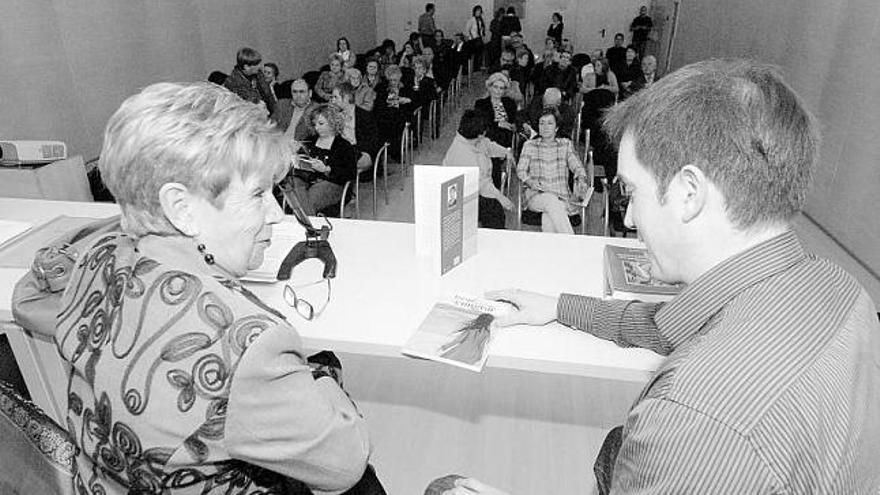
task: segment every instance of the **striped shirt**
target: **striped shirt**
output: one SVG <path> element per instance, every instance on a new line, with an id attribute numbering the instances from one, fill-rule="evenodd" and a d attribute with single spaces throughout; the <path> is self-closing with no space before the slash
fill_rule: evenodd
<path id="1" fill-rule="evenodd" d="M 522 182 L 531 179 L 540 183 L 543 191 L 555 194 L 564 200 L 571 199 L 571 194 L 569 188 L 569 171 L 577 178 L 586 176 L 585 170 L 573 148 L 571 140 L 564 138 L 556 138 L 552 143 L 546 143 L 541 137 L 527 141 L 523 146 L 517 168 L 517 175 Z M 525 194 L 527 202 L 539 192 L 530 188 L 526 188 Z"/>
<path id="2" fill-rule="evenodd" d="M 613 476 L 612 493 L 836 493 L 845 494 L 880 493 L 880 330 L 875 307 L 864 289 L 842 269 L 831 263 L 805 254 L 794 232 L 786 232 L 724 261 L 689 285 L 679 296 L 664 304 L 612 301 L 562 294 L 557 308 L 559 321 L 625 346 L 644 347 L 668 356 L 636 401 L 627 418 Z"/>

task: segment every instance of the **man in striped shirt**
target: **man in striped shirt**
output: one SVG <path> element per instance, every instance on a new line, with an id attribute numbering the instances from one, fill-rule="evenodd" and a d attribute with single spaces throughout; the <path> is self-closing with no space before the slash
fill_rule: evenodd
<path id="1" fill-rule="evenodd" d="M 791 227 L 801 207 L 817 156 L 817 127 L 797 96 L 774 69 L 748 62 L 715 60 L 686 66 L 609 111 L 605 127 L 620 144 L 619 176 L 631 198 L 625 221 L 637 229 L 648 249 L 654 274 L 663 280 L 687 284 L 681 294 L 666 304 L 603 300 L 567 294 L 555 298 L 511 289 L 488 294 L 515 302 L 521 309 L 498 324 L 545 324 L 554 320 L 625 346 L 645 347 L 668 357 L 635 401 L 623 427 L 618 450 L 610 455 L 614 475 L 597 471 L 600 490 L 615 494 L 698 493 L 807 493 L 880 494 L 880 330 L 873 301 L 856 281 L 836 265 L 805 253 Z M 456 493 L 500 493 L 474 480 L 462 480 Z"/>

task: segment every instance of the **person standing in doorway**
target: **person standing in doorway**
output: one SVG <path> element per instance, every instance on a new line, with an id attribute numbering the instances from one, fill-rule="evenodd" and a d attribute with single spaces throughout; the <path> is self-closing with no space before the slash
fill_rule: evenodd
<path id="1" fill-rule="evenodd" d="M 632 44 L 636 47 L 639 57 L 644 57 L 646 45 L 651 31 L 653 28 L 653 22 L 651 18 L 647 13 L 648 11 L 647 6 L 642 5 L 639 10 L 639 15 L 633 19 L 630 26 L 630 30 L 632 33 Z"/>
<path id="2" fill-rule="evenodd" d="M 434 3 L 427 3 L 425 6 L 425 12 L 418 18 L 418 31 L 421 37 L 422 46 L 429 46 L 434 47 L 434 36 L 436 29 L 434 18 L 436 8 Z"/>

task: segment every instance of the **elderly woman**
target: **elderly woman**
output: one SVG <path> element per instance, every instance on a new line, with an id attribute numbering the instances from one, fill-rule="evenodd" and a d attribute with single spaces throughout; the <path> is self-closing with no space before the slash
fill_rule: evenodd
<path id="1" fill-rule="evenodd" d="M 398 65 L 389 65 L 385 71 L 385 79 L 376 88 L 376 100 L 374 111 L 379 128 L 380 136 L 380 141 L 390 143 L 389 154 L 394 158 L 399 158 L 401 137 L 404 126 L 412 113 L 414 96 L 412 88 L 403 83 L 403 74 Z"/>
<path id="2" fill-rule="evenodd" d="M 57 321 L 56 345 L 70 367 L 67 426 L 78 451 L 72 489 L 81 494 L 164 493 L 304 493 L 347 490 L 375 475 L 367 467 L 369 444 L 365 423 L 350 400 L 328 373 L 310 368 L 298 333 L 280 312 L 259 301 L 238 279 L 260 265 L 282 213 L 271 192 L 273 181 L 284 174 L 292 157 L 288 142 L 261 109 L 210 83 L 176 84 L 159 82 L 125 101 L 106 126 L 100 164 L 101 175 L 122 210 L 122 231 L 103 235 L 82 252 L 73 269 Z"/>
<path id="3" fill-rule="evenodd" d="M 347 82 L 355 89 L 354 100 L 356 106 L 368 112 L 372 111 L 375 102 L 376 94 L 374 90 L 369 86 L 363 83 L 361 72 L 355 68 L 348 68 L 345 72 Z"/>
<path id="4" fill-rule="evenodd" d="M 314 91 L 321 101 L 328 102 L 332 94 L 332 91 L 335 86 L 344 80 L 343 63 L 342 57 L 335 53 L 330 56 L 329 66 L 329 70 L 323 71 L 320 75 L 315 87 Z"/>
<path id="5" fill-rule="evenodd" d="M 363 84 L 374 91 L 382 80 L 381 67 L 380 61 L 378 57 L 373 57 L 367 61 L 363 78 Z"/>
<path id="6" fill-rule="evenodd" d="M 485 83 L 488 93 L 486 97 L 475 101 L 474 109 L 481 114 L 488 124 L 486 137 L 504 147 L 511 147 L 513 134 L 516 128 L 517 116 L 517 104 L 512 98 L 505 96 L 510 86 L 510 81 L 507 75 L 497 72 L 490 75 Z M 493 182 L 496 187 L 500 187 L 500 183 L 503 161 L 493 158 Z"/>
<path id="7" fill-rule="evenodd" d="M 568 214 L 575 211 L 571 203 L 583 197 L 588 186 L 585 171 L 569 139 L 557 137 L 557 130 L 559 117 L 555 109 L 544 110 L 538 121 L 538 137 L 526 142 L 523 147 L 517 169 L 517 176 L 525 186 L 525 204 L 527 209 L 542 212 L 542 230 L 546 232 L 573 233 Z M 569 173 L 574 176 L 574 192 L 569 191 Z"/>
<path id="8" fill-rule="evenodd" d="M 307 215 L 312 216 L 324 208 L 338 203 L 342 197 L 345 183 L 356 176 L 356 164 L 360 154 L 342 135 L 344 128 L 344 119 L 338 108 L 329 104 L 318 105 L 312 112 L 310 118 L 314 140 L 305 142 L 302 147 L 309 158 L 302 158 L 298 167 L 293 174 L 293 191 Z"/>

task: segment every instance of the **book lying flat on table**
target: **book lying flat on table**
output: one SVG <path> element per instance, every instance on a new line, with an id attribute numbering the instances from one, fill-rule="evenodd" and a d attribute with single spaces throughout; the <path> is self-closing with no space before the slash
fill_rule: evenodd
<path id="1" fill-rule="evenodd" d="M 510 311 L 512 306 L 503 302 L 457 294 L 435 304 L 420 326 L 403 347 L 401 353 L 408 356 L 432 360 L 478 372 L 482 370 L 488 357 L 488 349 L 491 339 L 491 329 L 494 318 Z"/>
<path id="2" fill-rule="evenodd" d="M 615 299 L 636 300 L 647 302 L 662 302 L 670 299 L 680 292 L 682 288 L 682 284 L 669 284 L 656 279 L 652 274 L 652 266 L 645 248 L 631 248 L 612 245 L 606 245 L 604 253 L 605 296 Z"/>

